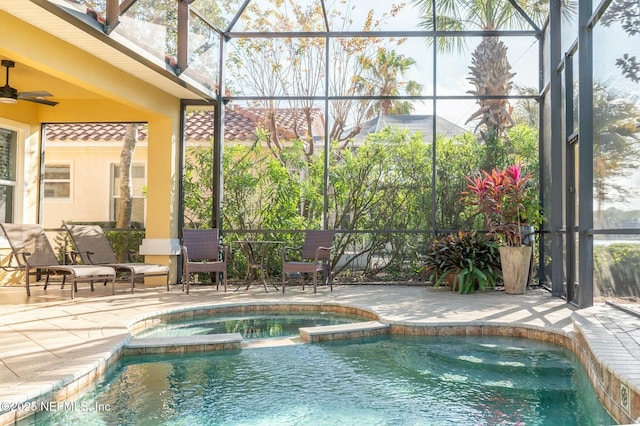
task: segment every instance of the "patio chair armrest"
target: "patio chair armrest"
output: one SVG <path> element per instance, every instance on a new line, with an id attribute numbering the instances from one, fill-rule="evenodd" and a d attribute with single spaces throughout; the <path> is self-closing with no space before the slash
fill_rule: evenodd
<path id="1" fill-rule="evenodd" d="M 297 251 L 301 252 L 302 248 L 302 246 L 298 246 L 294 247 L 290 246 L 284 246 L 283 248 L 282 246 L 281 252 L 282 262 L 285 262 L 287 253 L 291 251 Z"/>
<path id="2" fill-rule="evenodd" d="M 89 262 L 89 264 L 94 264 L 94 262 L 91 257 L 91 256 L 96 253 L 92 251 L 85 251 L 86 255 Z"/>
<path id="3" fill-rule="evenodd" d="M 327 247 L 323 247 L 321 246 L 316 248 L 315 260 L 316 262 L 319 258 L 321 252 L 324 251 L 330 251 L 334 249 L 334 246 Z"/>
<path id="4" fill-rule="evenodd" d="M 82 264 L 82 261 L 81 252 L 76 250 L 72 250 L 67 252 L 66 253 L 67 257 L 69 258 L 72 264 L 78 264 L 76 265 Z"/>
<path id="5" fill-rule="evenodd" d="M 23 251 L 25 252 L 20 252 L 16 253 L 16 260 L 17 260 L 20 267 L 22 268 L 27 267 L 28 269 L 29 263 L 28 259 L 32 254 L 31 252 Z M 23 264 L 22 265 L 19 258 L 17 255 L 21 255 Z"/>

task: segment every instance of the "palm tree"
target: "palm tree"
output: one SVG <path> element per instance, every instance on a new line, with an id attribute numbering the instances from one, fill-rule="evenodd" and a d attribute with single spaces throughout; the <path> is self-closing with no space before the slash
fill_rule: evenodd
<path id="1" fill-rule="evenodd" d="M 517 0 L 518 8 L 514 7 L 510 0 L 443 0 L 437 2 L 437 9 L 434 15 L 431 0 L 414 0 L 420 11 L 422 27 L 429 31 L 462 31 L 472 29 L 475 24 L 481 31 L 494 31 L 502 29 L 520 29 L 531 28 L 531 22 L 541 22 L 548 14 L 548 2 L 543 0 Z M 512 88 L 513 75 L 507 56 L 507 46 L 494 34 L 483 36 L 481 42 L 472 53 L 472 61 L 469 80 L 475 88 L 467 92 L 476 96 L 496 96 L 500 98 L 480 98 L 476 101 L 480 107 L 469 118 L 467 122 L 479 119 L 476 130 L 480 129 L 482 137 L 500 137 L 513 124 L 508 100 L 503 97 L 508 96 Z M 465 39 L 460 37 L 438 37 L 438 49 L 443 52 L 465 49 Z"/>
<path id="2" fill-rule="evenodd" d="M 364 72 L 360 75 L 355 77 L 359 92 L 364 95 L 389 96 L 399 96 L 403 90 L 407 95 L 419 96 L 423 86 L 415 81 L 402 81 L 401 77 L 415 64 L 415 60 L 395 51 L 380 47 L 374 57 L 363 55 L 358 58 Z M 376 102 L 369 112 L 368 118 L 379 115 L 400 114 L 410 114 L 414 108 L 410 102 L 391 99 L 383 99 Z"/>

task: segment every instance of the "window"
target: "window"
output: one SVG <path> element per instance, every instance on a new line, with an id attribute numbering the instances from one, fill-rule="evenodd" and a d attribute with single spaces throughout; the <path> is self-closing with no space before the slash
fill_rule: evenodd
<path id="1" fill-rule="evenodd" d="M 145 170 L 145 165 L 132 165 L 132 206 L 131 221 L 134 222 L 144 223 L 144 190 L 146 185 Z M 112 164 L 112 186 L 111 190 L 112 198 L 111 216 L 110 220 L 116 220 L 120 207 L 120 167 L 116 164 Z"/>
<path id="2" fill-rule="evenodd" d="M 45 165 L 44 178 L 44 199 L 70 199 L 71 195 L 71 168 L 69 164 L 50 164 Z"/>
<path id="3" fill-rule="evenodd" d="M 13 215 L 14 193 L 16 182 L 16 158 L 17 132 L 0 128 L 0 219 L 4 222 L 13 222 Z"/>

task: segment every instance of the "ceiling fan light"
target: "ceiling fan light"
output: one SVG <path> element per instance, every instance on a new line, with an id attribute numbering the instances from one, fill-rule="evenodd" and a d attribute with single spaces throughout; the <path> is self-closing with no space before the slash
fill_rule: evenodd
<path id="1" fill-rule="evenodd" d="M 17 102 L 17 99 L 16 99 L 12 97 L 0 97 L 0 103 L 9 104 L 13 104 Z"/>

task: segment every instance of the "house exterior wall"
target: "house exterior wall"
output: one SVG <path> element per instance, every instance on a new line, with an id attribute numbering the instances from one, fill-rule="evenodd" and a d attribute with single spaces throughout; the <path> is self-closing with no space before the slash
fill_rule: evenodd
<path id="1" fill-rule="evenodd" d="M 42 223 L 45 228 L 55 228 L 60 227 L 63 221 L 109 221 L 111 214 L 111 186 L 112 164 L 119 164 L 122 142 L 86 142 L 47 142 L 45 152 L 45 164 L 49 165 L 58 164 L 69 164 L 71 173 L 70 180 L 70 199 L 61 199 L 43 198 L 43 219 Z M 146 173 L 147 167 L 147 144 L 138 142 L 136 146 L 132 164 L 137 165 L 144 165 Z"/>

